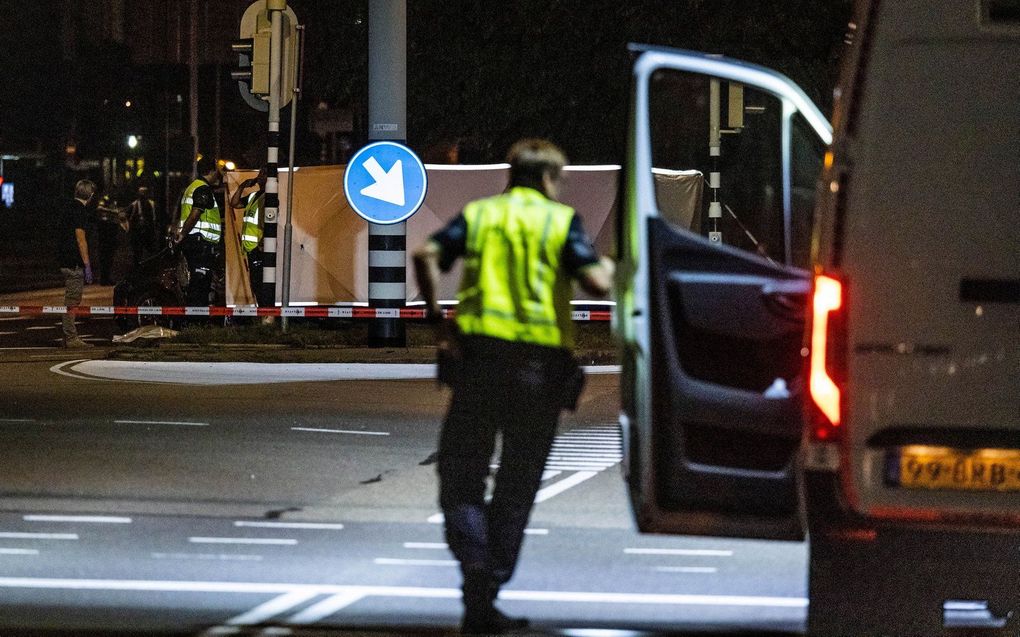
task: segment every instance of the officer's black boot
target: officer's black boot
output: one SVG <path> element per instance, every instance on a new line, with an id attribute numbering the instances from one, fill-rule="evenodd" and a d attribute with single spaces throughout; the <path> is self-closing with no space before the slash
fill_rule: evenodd
<path id="1" fill-rule="evenodd" d="M 497 635 L 529 627 L 528 620 L 521 618 L 512 618 L 502 613 L 494 605 L 498 592 L 498 586 L 493 580 L 487 569 L 465 570 L 463 592 L 463 601 L 465 609 L 462 625 L 462 634 L 473 635 Z"/>

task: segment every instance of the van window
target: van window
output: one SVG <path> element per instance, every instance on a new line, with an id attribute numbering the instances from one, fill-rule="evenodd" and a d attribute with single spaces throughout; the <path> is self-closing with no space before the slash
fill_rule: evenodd
<path id="1" fill-rule="evenodd" d="M 825 146 L 807 122 L 800 114 L 796 114 L 793 119 L 791 142 L 791 265 L 810 270 L 811 258 L 811 242 L 814 213 L 817 197 L 818 179 L 822 169 Z"/>
<path id="2" fill-rule="evenodd" d="M 659 214 L 673 224 L 719 242 L 766 257 L 778 263 L 785 263 L 782 181 L 782 104 L 776 97 L 729 81 L 705 75 L 661 69 L 652 78 L 649 98 L 652 160 Z"/>

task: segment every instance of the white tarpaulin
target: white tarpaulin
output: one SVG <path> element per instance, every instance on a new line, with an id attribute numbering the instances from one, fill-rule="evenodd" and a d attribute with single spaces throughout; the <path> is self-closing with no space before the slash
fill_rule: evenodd
<path id="1" fill-rule="evenodd" d="M 304 305 L 368 303 L 368 224 L 349 207 L 343 193 L 344 166 L 323 166 L 295 169 L 291 286 L 290 303 Z M 416 248 L 458 214 L 467 203 L 475 199 L 500 193 L 506 188 L 510 167 L 505 164 L 473 166 L 428 164 L 426 168 L 429 182 L 423 207 L 406 222 L 407 248 L 407 301 L 419 300 L 410 258 Z M 620 166 L 567 166 L 559 199 L 576 210 L 600 254 L 614 253 L 616 212 L 619 196 Z M 238 238 L 243 210 L 228 210 L 225 237 L 227 269 L 227 303 L 233 305 L 253 304 L 248 287 L 246 265 Z M 278 230 L 277 281 L 277 301 L 282 300 L 283 243 L 290 174 L 280 172 L 280 216 Z M 441 281 L 439 293 L 441 299 L 454 299 L 459 281 L 459 265 Z M 233 171 L 227 175 L 227 199 L 242 180 L 255 175 L 254 171 Z M 700 202 L 699 186 L 695 195 Z"/>

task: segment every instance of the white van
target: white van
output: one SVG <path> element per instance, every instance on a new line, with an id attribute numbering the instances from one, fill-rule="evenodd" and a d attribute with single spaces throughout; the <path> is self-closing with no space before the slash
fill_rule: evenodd
<path id="1" fill-rule="evenodd" d="M 621 422 L 626 446 L 625 471 L 638 524 L 642 531 L 810 541 L 808 632 L 813 635 L 937 635 L 947 628 L 970 626 L 1015 636 L 1020 622 L 1020 3 L 1016 0 L 872 0 L 857 7 L 855 37 L 836 96 L 833 130 L 811 100 L 789 79 L 768 69 L 712 55 L 635 46 L 634 96 L 624 209 L 619 229 L 618 306 L 614 326 L 623 354 Z M 701 187 L 679 195 L 661 176 L 700 171 Z M 674 210 L 682 205 L 697 209 L 693 219 Z"/>

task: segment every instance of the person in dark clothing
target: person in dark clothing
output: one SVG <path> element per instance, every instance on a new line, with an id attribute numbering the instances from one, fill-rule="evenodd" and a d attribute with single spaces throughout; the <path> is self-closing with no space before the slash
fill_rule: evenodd
<path id="1" fill-rule="evenodd" d="M 128 233 L 132 251 L 132 261 L 134 268 L 145 258 L 156 253 L 161 249 L 160 240 L 161 229 L 158 224 L 155 202 L 150 198 L 148 186 L 138 186 L 136 198 L 129 207 L 127 213 Z"/>
<path id="2" fill-rule="evenodd" d="M 82 299 L 84 285 L 93 283 L 93 277 L 86 234 L 87 216 L 86 208 L 93 198 L 96 190 L 95 184 L 88 180 L 80 180 L 75 185 L 73 201 L 69 202 L 58 219 L 56 231 L 56 254 L 61 273 L 65 280 L 65 291 L 64 304 L 69 310 L 79 305 Z M 64 346 L 68 348 L 84 348 L 92 346 L 78 337 L 73 314 L 68 312 L 63 315 L 62 323 Z"/>
<path id="3" fill-rule="evenodd" d="M 174 242 L 180 243 L 190 271 L 190 281 L 187 292 L 187 305 L 194 306 L 224 305 L 224 286 L 225 266 L 222 245 L 223 220 L 213 187 L 219 185 L 222 178 L 219 166 L 213 158 L 203 157 L 198 162 L 198 177 L 185 190 L 180 200 L 178 220 L 174 232 Z"/>
<path id="4" fill-rule="evenodd" d="M 454 394 L 440 434 L 438 469 L 447 543 L 462 567 L 464 612 L 462 631 L 468 634 L 498 634 L 528 626 L 526 620 L 507 617 L 494 606 L 499 590 L 513 575 L 530 513 L 557 427 L 560 410 L 576 402 L 580 372 L 570 353 L 574 341 L 570 303 L 573 279 L 591 294 L 603 296 L 610 291 L 613 263 L 599 258 L 573 209 L 555 201 L 565 158 L 559 149 L 545 140 L 521 140 L 510 150 L 511 178 L 508 190 L 500 195 L 473 202 L 414 254 L 416 277 L 430 317 L 441 317 L 435 289 L 440 271 L 448 271 L 457 258 L 465 257 L 456 318 L 456 335 L 445 323 L 439 337 L 440 361 L 456 361 L 457 373 L 440 375 L 449 379 Z M 491 501 L 485 502 L 486 481 L 497 435 L 502 435 L 502 450 Z"/>
<path id="5" fill-rule="evenodd" d="M 114 285 L 113 269 L 114 259 L 117 251 L 120 226 L 119 210 L 114 200 L 105 194 L 97 205 L 95 214 L 98 243 L 98 276 L 100 285 Z"/>

